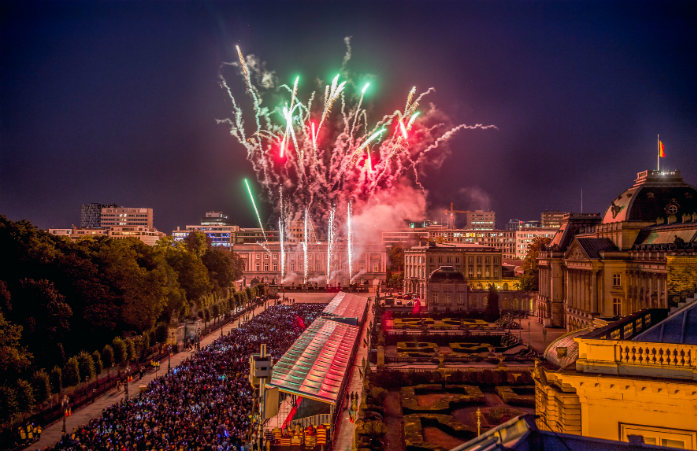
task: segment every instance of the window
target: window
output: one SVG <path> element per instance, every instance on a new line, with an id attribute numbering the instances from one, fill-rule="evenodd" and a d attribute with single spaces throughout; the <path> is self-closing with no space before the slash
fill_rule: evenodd
<path id="1" fill-rule="evenodd" d="M 621 274 L 619 273 L 614 273 L 612 276 L 613 287 L 617 287 L 621 286 Z"/>
<path id="2" fill-rule="evenodd" d="M 618 298 L 613 298 L 613 315 L 616 316 L 620 316 L 621 314 L 621 300 Z"/>

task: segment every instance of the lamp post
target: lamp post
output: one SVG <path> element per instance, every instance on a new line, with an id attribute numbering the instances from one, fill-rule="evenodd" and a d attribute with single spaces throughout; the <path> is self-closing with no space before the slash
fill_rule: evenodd
<path id="1" fill-rule="evenodd" d="M 172 350 L 172 345 L 169 345 L 168 348 L 168 372 L 171 368 L 171 364 Z"/>
<path id="2" fill-rule="evenodd" d="M 129 395 L 129 388 L 130 370 L 130 366 L 127 365 L 127 366 L 125 370 L 126 379 L 125 384 L 125 400 L 128 401 Z"/>
<path id="3" fill-rule="evenodd" d="M 477 436 L 480 436 L 481 434 L 481 412 L 480 408 L 477 408 L 476 414 L 477 424 Z"/>
<path id="4" fill-rule="evenodd" d="M 63 414 L 62 433 L 65 434 L 66 432 L 66 421 L 68 413 L 68 409 L 69 401 L 67 395 L 63 395 L 63 397 L 61 401 L 61 406 L 63 410 L 64 416 Z"/>

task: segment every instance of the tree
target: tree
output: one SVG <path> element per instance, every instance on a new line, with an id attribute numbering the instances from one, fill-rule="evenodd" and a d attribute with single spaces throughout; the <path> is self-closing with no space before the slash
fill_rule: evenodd
<path id="1" fill-rule="evenodd" d="M 17 388 L 16 393 L 17 407 L 20 412 L 30 412 L 34 406 L 35 402 L 33 391 L 31 384 L 27 381 L 23 379 L 18 379 L 16 384 Z"/>
<path id="2" fill-rule="evenodd" d="M 4 423 L 10 420 L 18 411 L 18 406 L 16 390 L 10 386 L 0 385 L 0 422 Z"/>
<path id="3" fill-rule="evenodd" d="M 105 368 L 108 370 L 113 367 L 114 363 L 114 351 L 111 345 L 106 344 L 104 347 L 101 356 L 104 369 Z"/>
<path id="4" fill-rule="evenodd" d="M 119 337 L 115 337 L 112 342 L 113 349 L 114 353 L 114 364 L 120 364 L 126 362 L 128 357 L 127 350 L 127 346 L 124 340 Z"/>
<path id="5" fill-rule="evenodd" d="M 70 321 L 72 314 L 72 310 L 56 287 L 53 282 L 46 279 L 22 278 L 12 292 L 13 298 L 13 316 L 24 326 L 22 339 L 34 355 L 38 366 L 45 366 L 49 364 L 58 363 L 58 355 L 55 343 L 63 342 L 71 330 Z"/>
<path id="6" fill-rule="evenodd" d="M 486 321 L 490 322 L 494 321 L 500 317 L 499 304 L 499 296 L 495 284 L 490 284 L 487 299 L 487 304 L 484 315 Z"/>
<path id="7" fill-rule="evenodd" d="M 125 340 L 127 353 L 127 361 L 131 361 L 135 360 L 137 356 L 135 344 L 134 339 L 130 337 Z"/>
<path id="8" fill-rule="evenodd" d="M 51 393 L 51 386 L 48 374 L 42 369 L 33 373 L 31 383 L 33 390 L 34 396 L 37 403 L 41 403 L 49 397 Z"/>
<path id="9" fill-rule="evenodd" d="M 211 242 L 209 238 L 203 232 L 199 231 L 191 231 L 182 241 L 187 250 L 200 258 L 209 250 L 211 246 Z"/>
<path id="10" fill-rule="evenodd" d="M 168 333 L 169 333 L 167 324 L 163 323 L 159 323 L 156 327 L 155 332 L 155 338 L 157 343 L 164 343 L 167 341 L 168 337 Z"/>
<path id="11" fill-rule="evenodd" d="M 170 266 L 177 272 L 179 284 L 186 294 L 188 300 L 197 301 L 206 293 L 210 291 L 211 285 L 207 269 L 199 256 L 185 248 L 180 247 L 168 248 L 166 259 Z"/>
<path id="12" fill-rule="evenodd" d="M 22 335 L 22 326 L 16 325 L 4 319 L 4 315 L 0 311 L 0 382 L 7 384 L 14 383 L 17 377 L 25 371 L 31 364 L 33 356 L 20 343 Z"/>
<path id="13" fill-rule="evenodd" d="M 92 352 L 92 357 L 94 364 L 95 370 L 95 374 L 99 374 L 102 372 L 103 368 L 103 364 L 100 352 L 96 350 Z"/>
<path id="14" fill-rule="evenodd" d="M 549 238 L 541 237 L 535 237 L 531 243 L 523 263 L 523 269 L 524 273 L 521 280 L 521 289 L 528 291 L 534 291 L 538 290 L 539 284 L 539 271 L 537 259 L 540 252 L 551 240 Z"/>
<path id="15" fill-rule="evenodd" d="M 233 284 L 233 282 L 241 277 L 243 270 L 244 264 L 242 260 L 237 254 L 215 247 L 211 247 L 202 255 L 202 260 L 208 271 L 210 279 L 216 291 L 220 293 L 225 289 Z"/>
<path id="16" fill-rule="evenodd" d="M 50 377 L 49 375 L 52 391 L 55 393 L 60 393 L 63 387 L 62 380 L 62 371 L 60 367 L 56 366 L 51 370 Z"/>
<path id="17" fill-rule="evenodd" d="M 81 380 L 86 382 L 95 376 L 95 365 L 92 356 L 88 353 L 82 350 L 77 356 L 79 372 Z"/>
<path id="18" fill-rule="evenodd" d="M 68 387 L 77 385 L 80 381 L 80 375 L 77 357 L 74 356 L 69 358 L 64 367 L 62 372 L 63 376 L 63 380 L 64 386 Z"/>
<path id="19" fill-rule="evenodd" d="M 403 282 L 404 251 L 403 247 L 399 245 L 393 245 L 389 248 L 388 255 L 387 280 L 389 285 L 393 287 L 401 287 Z"/>

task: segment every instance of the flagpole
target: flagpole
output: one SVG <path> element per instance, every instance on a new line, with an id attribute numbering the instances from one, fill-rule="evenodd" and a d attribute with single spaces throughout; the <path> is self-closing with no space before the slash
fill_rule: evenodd
<path id="1" fill-rule="evenodd" d="M 660 136 L 661 135 L 657 134 L 657 172 L 660 172 Z"/>

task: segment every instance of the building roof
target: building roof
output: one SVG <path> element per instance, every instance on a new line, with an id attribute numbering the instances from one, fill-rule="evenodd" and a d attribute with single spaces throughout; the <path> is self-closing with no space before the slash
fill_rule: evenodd
<path id="1" fill-rule="evenodd" d="M 365 297 L 343 292 L 338 292 L 325 308 L 322 312 L 323 316 L 331 317 L 342 322 L 349 322 L 354 325 L 361 323 L 366 311 L 367 301 Z"/>
<path id="2" fill-rule="evenodd" d="M 461 272 L 455 270 L 453 266 L 442 266 L 432 272 L 429 277 L 429 283 L 466 283 L 464 276 Z"/>
<path id="3" fill-rule="evenodd" d="M 686 224 L 682 223 L 675 223 L 677 224 L 651 226 L 641 231 L 636 240 L 635 246 L 645 246 L 668 245 L 679 243 L 691 244 L 697 242 L 697 223 Z"/>
<path id="4" fill-rule="evenodd" d="M 269 385 L 285 392 L 327 403 L 336 404 L 343 381 L 347 377 L 350 360 L 359 331 L 358 327 L 326 318 L 320 317 L 308 327 L 274 366 Z"/>
<path id="5" fill-rule="evenodd" d="M 579 355 L 579 346 L 575 339 L 588 333 L 592 329 L 588 328 L 584 328 L 569 332 L 561 336 L 549 344 L 543 353 L 543 357 L 550 363 L 559 368 L 566 368 L 575 363 Z"/>
<path id="6" fill-rule="evenodd" d="M 571 214 L 565 215 L 562 225 L 557 231 L 550 242 L 547 247 L 553 249 L 561 251 L 565 251 L 579 232 L 588 227 L 600 223 L 600 215 L 596 213 L 592 213 L 590 214 Z"/>
<path id="7" fill-rule="evenodd" d="M 618 249 L 610 239 L 606 238 L 577 238 L 577 240 L 589 258 L 598 258 L 600 257 L 599 253 L 602 251 L 617 251 Z"/>
<path id="8" fill-rule="evenodd" d="M 436 243 L 432 242 L 427 245 L 414 246 L 410 248 L 405 250 L 406 252 L 411 251 L 421 251 L 430 249 L 449 250 L 467 250 L 490 251 L 501 251 L 492 246 L 476 244 L 466 243 Z"/>
<path id="9" fill-rule="evenodd" d="M 674 215 L 678 218 L 685 214 L 691 215 L 697 211 L 697 190 L 683 181 L 679 171 L 656 171 L 651 170 L 638 173 L 634 185 L 616 197 L 607 209 L 603 218 L 603 223 L 612 223 L 629 221 L 640 222 L 654 222 L 659 218 L 666 218 L 670 215 Z"/>
<path id="10" fill-rule="evenodd" d="M 542 451 L 567 451 L 572 450 L 579 451 L 602 450 L 606 451 L 654 450 L 666 450 L 675 449 L 646 444 L 602 439 L 570 434 L 559 433 L 538 429 L 533 414 L 525 414 L 512 419 L 483 433 L 479 436 L 463 444 L 451 449 L 451 451 L 509 451 L 514 450 L 527 451 L 531 450 Z"/>
<path id="11" fill-rule="evenodd" d="M 670 314 L 667 318 L 635 336 L 631 341 L 663 343 L 686 344 L 697 345 L 697 302 L 693 302 L 686 305 Z"/>

